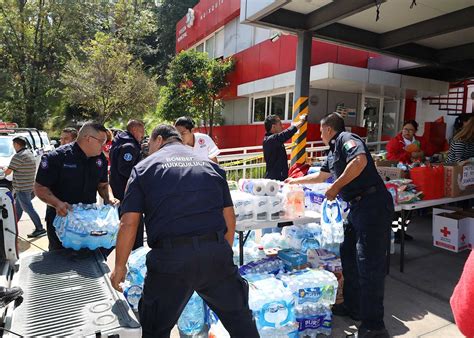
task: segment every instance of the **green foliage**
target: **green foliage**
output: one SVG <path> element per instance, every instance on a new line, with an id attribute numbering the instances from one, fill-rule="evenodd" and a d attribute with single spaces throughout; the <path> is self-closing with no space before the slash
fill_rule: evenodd
<path id="1" fill-rule="evenodd" d="M 176 24 L 177 22 L 186 15 L 188 8 L 193 8 L 200 0 L 161 0 L 160 4 L 157 8 L 156 13 L 157 30 L 154 40 L 148 39 L 151 44 L 155 46 L 155 53 L 143 59 L 145 63 L 153 68 L 153 72 L 159 76 L 160 82 L 164 80 L 169 63 L 175 54 Z"/>
<path id="2" fill-rule="evenodd" d="M 79 71 L 78 67 L 90 58 L 83 49 L 99 33 L 104 33 L 119 42 L 123 52 L 129 53 L 127 61 L 123 59 L 121 65 L 128 63 L 127 72 L 122 72 L 116 76 L 127 81 L 120 86 L 112 84 L 109 89 L 117 93 L 135 91 L 140 102 L 151 102 L 150 91 L 142 86 L 151 84 L 142 71 L 157 82 L 157 75 L 162 81 L 169 62 L 175 53 L 175 25 L 186 13 L 187 9 L 197 4 L 200 0 L 138 0 L 92 1 L 24 0 L 0 0 L 0 119 L 18 122 L 22 126 L 57 129 L 74 124 L 88 118 L 96 118 L 105 112 L 105 106 L 110 107 L 112 103 L 102 104 L 102 108 L 98 109 L 97 105 L 86 104 L 72 93 L 74 88 L 65 88 L 61 79 L 62 73 L 65 80 L 69 71 L 76 71 L 82 76 L 88 73 Z M 139 105 L 124 112 L 120 109 L 110 114 L 109 123 L 115 125 L 123 122 L 124 114 L 140 114 L 145 113 L 153 119 L 159 119 L 153 115 L 154 108 L 152 104 Z M 82 86 L 89 91 L 89 98 L 91 87 Z M 68 91 L 72 96 L 64 96 Z M 151 89 L 156 90 L 154 83 Z M 116 105 L 116 101 L 109 99 Z"/>
<path id="3" fill-rule="evenodd" d="M 103 122 L 123 118 L 133 117 L 138 118 L 142 116 L 144 112 L 155 109 L 157 93 L 157 86 L 154 78 L 149 79 L 143 71 L 140 62 L 133 61 L 133 57 L 127 50 L 127 44 L 104 33 L 97 33 L 94 40 L 84 45 L 81 49 L 81 54 L 74 54 L 62 73 L 61 81 L 65 87 L 63 91 L 70 104 L 76 105 L 95 113 L 94 117 Z"/>
<path id="4" fill-rule="evenodd" d="M 212 127 L 216 118 L 216 113 L 222 105 L 222 101 L 219 95 L 224 88 L 228 85 L 227 76 L 234 68 L 234 61 L 231 59 L 219 60 L 213 59 L 208 57 L 207 53 L 203 53 L 190 50 L 179 53 L 171 62 L 166 77 L 166 85 L 161 88 L 160 95 L 160 101 L 158 107 L 158 112 L 162 118 L 171 121 L 183 115 L 188 115 L 198 120 L 202 120 L 205 125 L 210 125 L 210 133 L 212 136 Z"/>

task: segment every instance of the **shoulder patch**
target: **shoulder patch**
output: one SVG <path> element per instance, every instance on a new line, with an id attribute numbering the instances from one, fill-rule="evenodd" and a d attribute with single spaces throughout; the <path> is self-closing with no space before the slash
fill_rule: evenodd
<path id="1" fill-rule="evenodd" d="M 124 160 L 128 162 L 132 161 L 133 157 L 134 156 L 130 153 L 125 153 L 123 157 Z"/>
<path id="2" fill-rule="evenodd" d="M 48 161 L 46 157 L 45 157 L 41 160 L 41 164 L 40 164 L 42 169 L 47 169 L 48 167 Z"/>
<path id="3" fill-rule="evenodd" d="M 350 141 L 346 141 L 343 146 L 346 151 L 347 151 L 355 147 L 356 147 L 356 142 L 353 140 L 348 140 Z"/>

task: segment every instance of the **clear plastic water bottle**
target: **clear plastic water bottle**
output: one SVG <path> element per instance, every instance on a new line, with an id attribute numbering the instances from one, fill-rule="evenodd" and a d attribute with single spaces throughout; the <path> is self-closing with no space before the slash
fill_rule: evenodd
<path id="1" fill-rule="evenodd" d="M 201 297 L 195 292 L 194 292 L 183 311 L 178 321 L 178 327 L 182 333 L 188 335 L 192 335 L 197 334 L 203 330 L 205 322 L 205 310 L 204 303 Z"/>

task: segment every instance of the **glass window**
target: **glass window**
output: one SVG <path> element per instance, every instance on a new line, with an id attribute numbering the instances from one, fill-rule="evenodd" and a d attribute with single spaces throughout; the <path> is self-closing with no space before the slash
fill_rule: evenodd
<path id="1" fill-rule="evenodd" d="M 9 157 L 13 155 L 14 154 L 14 150 L 13 146 L 12 139 L 8 138 L 0 138 L 0 157 Z"/>
<path id="2" fill-rule="evenodd" d="M 292 120 L 293 114 L 293 100 L 294 96 L 292 92 L 291 91 L 288 95 L 288 100 L 287 104 L 288 110 L 287 120 Z"/>
<path id="3" fill-rule="evenodd" d="M 209 57 L 214 58 L 215 44 L 215 37 L 214 35 L 207 39 L 205 45 L 205 50 L 208 54 Z"/>
<path id="4" fill-rule="evenodd" d="M 286 98 L 286 94 L 282 94 L 280 95 L 276 95 L 271 97 L 270 108 L 270 114 L 279 116 L 281 120 L 285 120 L 285 112 Z"/>
<path id="5" fill-rule="evenodd" d="M 224 56 L 224 48 L 225 40 L 224 29 L 222 29 L 218 32 L 217 32 L 215 40 L 215 56 L 216 58 Z"/>
<path id="6" fill-rule="evenodd" d="M 262 122 L 265 120 L 266 114 L 266 97 L 262 97 L 264 98 L 260 98 L 254 99 L 254 107 L 253 122 Z"/>
<path id="7" fill-rule="evenodd" d="M 196 51 L 199 52 L 203 52 L 204 50 L 204 43 L 202 43 L 196 46 Z"/>

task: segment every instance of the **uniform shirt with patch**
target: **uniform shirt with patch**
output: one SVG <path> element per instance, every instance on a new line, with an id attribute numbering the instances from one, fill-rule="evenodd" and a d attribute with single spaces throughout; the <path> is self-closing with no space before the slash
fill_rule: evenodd
<path id="1" fill-rule="evenodd" d="M 226 225 L 223 215 L 223 208 L 233 205 L 224 170 L 211 161 L 198 158 L 190 147 L 177 143 L 171 143 L 154 153 L 134 167 L 125 193 L 125 197 L 121 205 L 121 213 L 136 212 L 145 214 L 145 223 L 149 246 L 153 247 L 159 239 L 183 236 L 193 236 L 226 230 Z"/>
<path id="2" fill-rule="evenodd" d="M 193 151 L 198 158 L 205 159 L 209 159 L 218 156 L 220 152 L 218 148 L 212 139 L 208 135 L 200 133 L 194 133 L 194 144 Z"/>
<path id="3" fill-rule="evenodd" d="M 327 158 L 320 171 L 331 173 L 334 177 L 339 178 L 347 167 L 347 164 L 360 154 L 365 154 L 367 159 L 367 164 L 359 176 L 342 188 L 340 194 L 345 201 L 349 201 L 358 196 L 364 191 L 370 187 L 384 184 L 376 169 L 370 153 L 363 140 L 357 135 L 347 132 L 341 132 L 335 136 L 330 142 L 330 147 Z"/>
<path id="4" fill-rule="evenodd" d="M 50 153 L 43 155 L 38 170 L 36 178 L 36 182 L 49 188 L 54 195 L 59 199 L 70 204 L 85 203 L 89 204 L 96 202 L 97 190 L 99 183 L 108 183 L 107 170 L 107 162 L 106 157 L 102 154 L 98 156 L 88 158 L 76 142 L 74 142 L 60 147 Z M 47 216 L 54 218 L 56 210 L 48 205 Z"/>
<path id="5" fill-rule="evenodd" d="M 111 163 L 110 174 L 110 184 L 114 197 L 120 200 L 123 200 L 125 188 L 133 168 L 141 159 L 141 146 L 131 133 L 127 132 L 120 132 L 114 139 L 110 152 L 110 159 Z"/>

